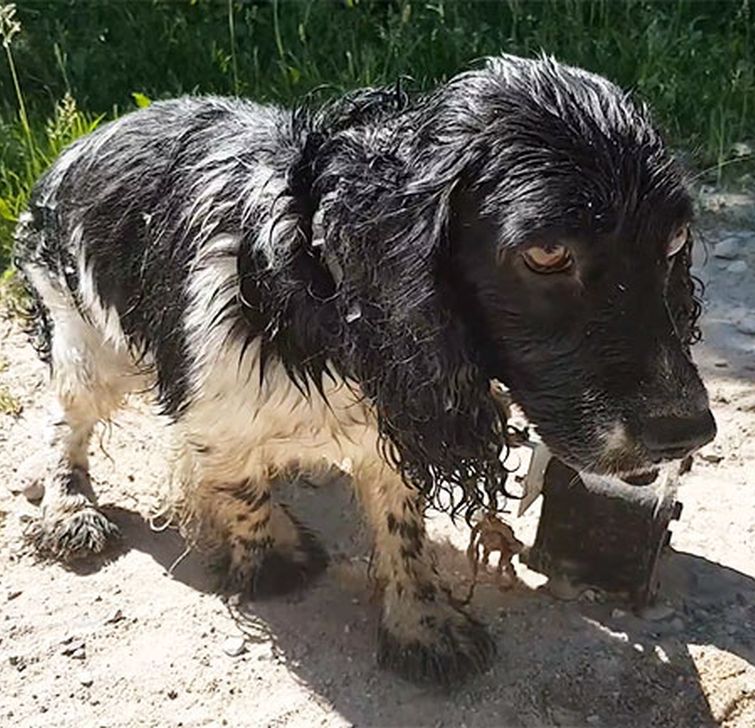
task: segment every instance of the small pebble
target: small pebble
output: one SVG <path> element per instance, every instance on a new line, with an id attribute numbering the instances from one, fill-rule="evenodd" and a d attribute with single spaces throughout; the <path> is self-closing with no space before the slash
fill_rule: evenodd
<path id="1" fill-rule="evenodd" d="M 89 687 L 93 684 L 94 680 L 92 675 L 88 672 L 82 672 L 79 677 L 79 683 L 85 687 Z"/>
<path id="2" fill-rule="evenodd" d="M 603 593 L 598 590 L 589 588 L 584 590 L 580 598 L 587 601 L 595 603 L 600 603 L 604 602 L 605 598 Z"/>
<path id="3" fill-rule="evenodd" d="M 709 453 L 699 454 L 700 459 L 708 463 L 713 464 L 717 464 L 724 460 L 724 458 L 722 454 L 714 452 L 707 452 Z"/>
<path id="4" fill-rule="evenodd" d="M 20 596 L 23 592 L 20 590 L 12 590 L 8 592 L 7 597 L 7 601 L 11 601 L 15 599 Z"/>
<path id="5" fill-rule="evenodd" d="M 562 577 L 554 577 L 549 580 L 547 584 L 547 591 L 557 598 L 566 601 L 572 601 L 577 599 L 582 592 L 581 588 L 575 585 L 567 579 Z"/>
<path id="6" fill-rule="evenodd" d="M 40 480 L 35 479 L 25 483 L 21 491 L 24 497 L 29 501 L 34 503 L 39 501 L 43 498 L 45 490 L 44 486 Z"/>
<path id="7" fill-rule="evenodd" d="M 228 656 L 235 657 L 241 655 L 246 651 L 246 643 L 244 637 L 237 636 L 233 636 L 225 639 L 222 645 L 223 650 Z"/>
<path id="8" fill-rule="evenodd" d="M 588 724 L 593 725 L 598 725 L 600 722 L 600 717 L 597 715 L 592 715 L 588 716 L 586 720 Z"/>
<path id="9" fill-rule="evenodd" d="M 105 620 L 105 624 L 114 624 L 124 619 L 125 619 L 124 615 L 121 609 L 117 609 L 109 615 Z"/>
<path id="10" fill-rule="evenodd" d="M 737 238 L 733 237 L 728 237 L 723 240 L 714 246 L 713 253 L 715 257 L 729 260 L 736 258 L 739 251 L 739 242 Z"/>
<path id="11" fill-rule="evenodd" d="M 750 335 L 755 335 L 755 315 L 750 315 L 752 316 L 747 316 L 739 320 L 736 324 L 737 330 L 743 333 Z"/>
<path id="12" fill-rule="evenodd" d="M 69 637 L 63 641 L 63 649 L 61 650 L 62 654 L 77 659 L 83 659 L 85 652 L 85 642 L 79 638 Z"/>
<path id="13" fill-rule="evenodd" d="M 663 604 L 658 604 L 644 609 L 641 615 L 643 619 L 650 621 L 661 621 L 667 619 L 673 615 L 674 615 L 675 611 L 671 606 Z"/>
<path id="14" fill-rule="evenodd" d="M 748 266 L 745 261 L 737 260 L 728 265 L 727 270 L 730 273 L 737 274 L 741 274 L 747 272 Z"/>
<path id="15" fill-rule="evenodd" d="M 703 451 L 699 454 L 699 458 L 707 462 L 715 464 L 720 462 L 725 458 L 721 453 L 714 450 L 706 450 L 708 451 Z"/>
<path id="16" fill-rule="evenodd" d="M 616 608 L 612 610 L 611 615 L 612 618 L 618 619 L 622 618 L 626 616 L 626 612 L 620 609 Z"/>

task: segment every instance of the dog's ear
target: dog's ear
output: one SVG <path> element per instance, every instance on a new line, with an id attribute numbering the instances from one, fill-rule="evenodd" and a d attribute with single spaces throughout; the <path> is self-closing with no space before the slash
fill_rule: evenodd
<path id="1" fill-rule="evenodd" d="M 453 213 L 454 193 L 462 178 L 465 159 L 456 158 L 438 162 L 431 172 L 417 160 L 426 173 L 420 179 L 389 159 L 379 159 L 332 194 L 323 217 L 323 253 L 337 281 L 339 305 L 348 347 L 345 358 L 352 374 L 375 407 L 387 455 L 406 479 L 433 497 L 450 492 L 449 485 L 462 485 L 466 496 L 463 506 L 479 506 L 485 489 L 497 485 L 502 473 L 498 456 L 503 444 L 503 425 L 490 393 L 490 379 L 483 370 L 472 345 L 470 332 L 451 302 L 453 281 L 449 255 L 449 222 Z"/>
<path id="2" fill-rule="evenodd" d="M 699 321 L 702 311 L 701 299 L 703 286 L 701 281 L 691 274 L 693 238 L 690 234 L 690 238 L 682 250 L 674 256 L 670 269 L 667 291 L 667 298 L 670 312 L 677 332 L 682 342 L 688 349 L 702 338 Z"/>

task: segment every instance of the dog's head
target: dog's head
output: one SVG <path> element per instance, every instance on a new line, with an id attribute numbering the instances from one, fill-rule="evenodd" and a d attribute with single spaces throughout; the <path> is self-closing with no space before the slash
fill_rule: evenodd
<path id="1" fill-rule="evenodd" d="M 696 338 L 699 309 L 690 272 L 692 208 L 682 178 L 645 113 L 617 88 L 600 78 L 547 61 L 502 60 L 491 63 L 490 75 L 501 80 L 501 99 L 489 91 L 483 98 L 486 119 L 474 174 L 463 181 L 451 219 L 450 241 L 462 277 L 483 317 L 485 335 L 495 349 L 494 374 L 506 384 L 555 454 L 581 469 L 632 476 L 651 470 L 658 461 L 683 457 L 714 437 L 715 428 L 704 387 L 690 358 L 690 346 Z"/>
<path id="2" fill-rule="evenodd" d="M 433 479 L 464 481 L 459 469 L 489 459 L 499 433 L 489 401 L 489 379 L 502 380 L 555 453 L 578 469 L 640 478 L 662 460 L 684 457 L 716 434 L 706 392 L 690 356 L 700 310 L 691 273 L 692 206 L 681 175 L 643 108 L 607 80 L 551 61 L 506 57 L 490 61 L 485 69 L 460 76 L 400 116 L 397 128 L 372 135 L 373 150 L 350 148 L 349 169 L 341 170 L 350 204 L 348 212 L 332 216 L 339 242 L 330 247 L 343 269 L 342 306 L 361 311 L 353 325 L 356 374 L 376 404 L 383 431 L 416 477 L 433 469 Z M 368 163 L 370 175 L 352 173 Z"/>

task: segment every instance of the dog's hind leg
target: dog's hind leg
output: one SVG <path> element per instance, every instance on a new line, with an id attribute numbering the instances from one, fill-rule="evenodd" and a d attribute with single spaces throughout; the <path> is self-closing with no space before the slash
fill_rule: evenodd
<path id="1" fill-rule="evenodd" d="M 487 668 L 495 653 L 495 646 L 484 627 L 456 605 L 448 590 L 441 581 L 426 543 L 422 500 L 420 494 L 407 486 L 395 471 L 377 460 L 354 470 L 353 475 L 358 492 L 374 531 L 378 578 L 384 587 L 383 606 L 378 635 L 378 660 L 381 666 L 389 668 L 414 681 L 451 685 Z"/>
<path id="2" fill-rule="evenodd" d="M 44 484 L 44 494 L 41 505 L 42 515 L 29 531 L 30 539 L 42 555 L 67 560 L 102 551 L 108 542 L 118 535 L 118 529 L 98 510 L 88 471 L 88 448 L 93 429 L 98 422 L 109 419 L 135 382 L 128 374 L 128 354 L 124 351 L 118 351 L 93 324 L 84 319 L 68 292 L 41 268 L 35 267 L 25 272 L 46 310 L 50 325 L 50 360 L 52 385 L 57 400 L 51 418 L 51 433 L 46 471 L 38 476 Z"/>
<path id="3" fill-rule="evenodd" d="M 256 599 L 281 595 L 299 589 L 325 569 L 328 562 L 327 555 L 314 536 L 289 511 L 284 505 L 271 502 L 272 478 L 261 475 L 232 485 L 202 483 L 196 492 L 195 513 L 204 532 L 202 538 L 223 557 L 225 574 L 224 585 L 229 591 L 239 592 Z"/>

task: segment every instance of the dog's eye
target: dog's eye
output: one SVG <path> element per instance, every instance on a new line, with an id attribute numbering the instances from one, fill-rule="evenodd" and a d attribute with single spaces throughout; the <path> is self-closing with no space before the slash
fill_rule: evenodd
<path id="1" fill-rule="evenodd" d="M 667 256 L 672 257 L 681 251 L 688 241 L 689 235 L 689 225 L 683 225 L 672 235 L 667 244 Z"/>
<path id="2" fill-rule="evenodd" d="M 554 273 L 564 271 L 571 267 L 573 261 L 570 251 L 563 245 L 556 245 L 551 247 L 543 247 L 537 246 L 528 248 L 522 252 L 523 257 L 525 262 L 530 269 L 538 273 Z"/>

